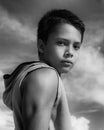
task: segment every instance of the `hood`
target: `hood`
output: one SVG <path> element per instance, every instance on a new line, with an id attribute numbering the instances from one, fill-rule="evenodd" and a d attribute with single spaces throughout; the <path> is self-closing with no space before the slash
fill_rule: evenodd
<path id="1" fill-rule="evenodd" d="M 6 74 L 3 76 L 5 88 L 5 91 L 3 93 L 3 100 L 4 104 L 12 110 L 12 94 L 14 86 L 14 85 L 16 78 L 20 72 L 21 70 L 25 65 L 25 63 L 24 63 L 20 65 L 10 74 Z"/>
<path id="2" fill-rule="evenodd" d="M 16 83 L 18 79 L 18 77 L 23 78 L 22 76 L 24 75 L 24 76 L 29 72 L 35 69 L 44 66 L 42 67 L 46 66 L 50 67 L 47 65 L 43 63 L 41 65 L 40 62 L 36 61 L 32 61 L 30 62 L 26 62 L 19 65 L 13 72 L 14 73 L 8 74 L 6 74 L 3 76 L 4 80 L 5 90 L 3 94 L 3 100 L 4 104 L 12 110 L 13 109 L 12 106 L 12 93 Z M 36 68 L 36 64 L 37 62 L 37 66 Z"/>
<path id="3" fill-rule="evenodd" d="M 12 110 L 12 94 L 15 82 L 16 82 L 16 79 L 17 77 L 23 69 L 24 68 L 29 65 L 33 63 L 37 63 L 34 61 L 30 61 L 32 62 L 26 62 L 21 64 L 10 74 L 6 74 L 3 76 L 5 88 L 5 91 L 3 93 L 3 100 L 4 104 Z"/>

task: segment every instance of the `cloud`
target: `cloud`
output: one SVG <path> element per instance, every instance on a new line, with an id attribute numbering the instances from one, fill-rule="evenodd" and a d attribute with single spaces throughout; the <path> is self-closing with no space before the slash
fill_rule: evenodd
<path id="1" fill-rule="evenodd" d="M 3 75 L 3 72 L 1 70 L 0 73 L 0 79 Z"/>
<path id="2" fill-rule="evenodd" d="M 72 124 L 74 130 L 89 130 L 89 125 L 90 121 L 84 117 L 76 118 L 75 116 L 71 116 L 71 120 Z"/>
<path id="3" fill-rule="evenodd" d="M 42 15 L 48 10 L 54 8 L 66 8 L 75 12 L 80 15 L 83 14 L 81 15 L 85 18 L 89 16 L 89 15 L 92 16 L 94 14 L 98 14 L 96 13 L 100 14 L 104 12 L 103 4 L 102 0 L 100 0 L 100 2 L 97 0 L 91 0 L 93 1 L 87 0 L 51 0 L 53 1 L 49 0 L 44 0 L 44 2 L 40 0 L 28 0 L 30 1 L 26 0 L 25 1 L 23 0 L 1 0 L 0 2 L 1 6 L 5 8 L 8 12 L 23 20 L 30 21 L 34 19 L 36 23 Z"/>
<path id="4" fill-rule="evenodd" d="M 16 64 L 18 65 L 21 62 L 35 59 L 36 53 L 37 53 L 36 46 L 36 28 L 34 24 L 34 27 L 32 26 L 28 23 L 24 23 L 20 21 L 14 16 L 13 16 L 7 12 L 4 8 L 0 7 L 0 62 L 0 70 L 6 71 L 4 70 L 11 68 Z"/>
<path id="5" fill-rule="evenodd" d="M 98 103 L 103 105 L 104 107 L 104 87 L 103 89 L 95 88 L 92 92 L 91 90 L 90 97 L 90 98 L 94 100 L 95 102 L 99 102 Z"/>
<path id="6" fill-rule="evenodd" d="M 83 114 L 87 113 L 86 114 L 90 113 L 94 113 L 99 111 L 99 109 L 93 109 L 95 108 L 91 109 L 92 108 L 85 110 L 80 110 L 82 111 L 78 112 L 78 114 L 81 113 L 79 114 L 83 113 L 81 114 L 85 113 Z"/>
<path id="7" fill-rule="evenodd" d="M 36 36 L 35 32 L 36 34 L 35 30 L 36 32 L 35 26 L 33 30 L 29 25 L 22 24 L 19 20 L 14 17 L 13 17 L 6 12 L 3 8 L 0 8 L 0 29 L 0 33 L 2 33 L 1 31 L 3 31 L 3 33 L 6 33 L 10 36 L 13 37 L 18 40 L 22 42 L 20 43 L 30 43 L 36 41 Z"/>
<path id="8" fill-rule="evenodd" d="M 14 124 L 12 116 L 14 116 L 11 114 L 13 113 L 9 111 L 5 111 L 3 112 L 0 108 L 0 129 L 3 130 L 13 130 L 14 128 Z"/>

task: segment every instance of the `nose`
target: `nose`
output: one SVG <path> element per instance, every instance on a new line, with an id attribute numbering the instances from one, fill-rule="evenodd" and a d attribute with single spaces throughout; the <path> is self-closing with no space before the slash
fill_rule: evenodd
<path id="1" fill-rule="evenodd" d="M 65 51 L 65 57 L 68 58 L 68 57 L 72 58 L 73 57 L 73 53 L 72 55 L 71 53 L 67 51 L 66 53 Z"/>
<path id="2" fill-rule="evenodd" d="M 65 58 L 72 58 L 73 56 L 73 52 L 71 47 L 69 50 L 68 48 L 65 52 Z"/>

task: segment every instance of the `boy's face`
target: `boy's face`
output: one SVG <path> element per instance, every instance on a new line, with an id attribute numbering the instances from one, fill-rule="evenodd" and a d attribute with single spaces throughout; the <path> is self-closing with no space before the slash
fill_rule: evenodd
<path id="1" fill-rule="evenodd" d="M 73 26 L 69 24 L 65 23 L 63 24 L 59 24 L 55 27 L 54 31 L 50 34 L 48 38 L 47 43 L 45 46 L 44 52 L 44 56 L 45 62 L 54 67 L 60 74 L 63 73 L 67 73 L 73 66 L 78 58 L 79 52 L 81 45 L 81 35 L 79 31 Z"/>

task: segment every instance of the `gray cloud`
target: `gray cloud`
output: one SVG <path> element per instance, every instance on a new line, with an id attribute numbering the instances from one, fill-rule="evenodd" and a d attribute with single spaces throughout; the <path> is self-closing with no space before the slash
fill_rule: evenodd
<path id="1" fill-rule="evenodd" d="M 102 5 L 103 1 L 103 0 L 98 1 L 98 0 L 68 0 L 44 0 L 44 2 L 41 0 L 7 0 L 9 1 L 5 0 L 0 0 L 0 3 L 3 8 L 4 8 L 10 13 L 15 16 L 16 16 L 24 21 L 24 20 L 26 21 L 30 21 L 34 19 L 35 23 L 36 22 L 39 20 L 40 16 L 44 14 L 47 10 L 54 8 L 66 8 L 71 10 L 84 17 L 85 18 L 89 16 L 90 15 L 92 16 L 94 14 L 100 14 L 104 12 L 103 3 Z"/>
<path id="2" fill-rule="evenodd" d="M 14 128 L 13 120 L 12 115 L 13 115 L 12 112 L 8 111 L 2 112 L 4 111 L 0 109 L 0 129 L 3 130 L 13 130 Z"/>
<path id="3" fill-rule="evenodd" d="M 28 25 L 22 23 L 17 19 L 14 17 L 13 17 L 6 12 L 8 11 L 6 11 L 2 8 L 0 8 L 0 30 L 1 30 L 0 32 L 4 34 L 5 33 L 9 35 L 7 36 L 12 36 L 14 38 L 15 36 L 15 39 L 21 41 L 23 43 L 28 43 L 36 41 L 36 29 L 35 27 L 33 28 Z"/>
<path id="4" fill-rule="evenodd" d="M 33 29 L 29 24 L 24 23 L 26 24 L 21 23 L 18 19 L 17 19 L 13 16 L 9 15 L 7 11 L 2 8 L 0 8 L 0 69 L 4 71 L 5 70 L 8 68 L 9 69 L 11 65 L 11 69 L 14 63 L 16 64 L 17 62 L 18 64 L 23 61 L 26 61 L 34 59 L 36 56 L 37 49 L 36 48 L 36 30 L 35 26 Z"/>

